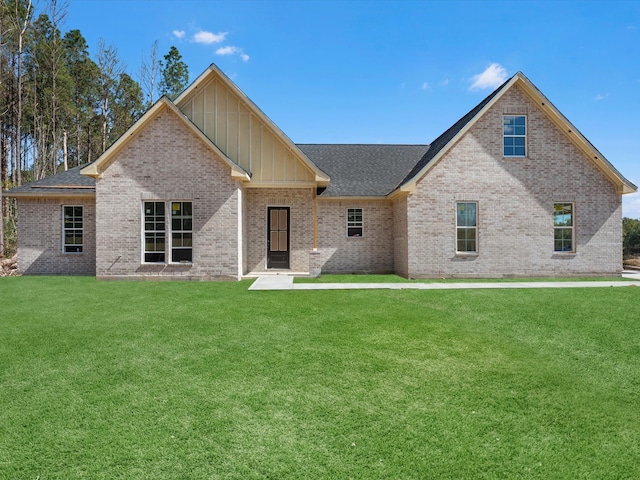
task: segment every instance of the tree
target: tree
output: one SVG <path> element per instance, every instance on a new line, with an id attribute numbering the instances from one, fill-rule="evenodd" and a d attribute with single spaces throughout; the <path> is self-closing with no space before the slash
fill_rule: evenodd
<path id="1" fill-rule="evenodd" d="M 140 84 L 142 88 L 145 99 L 145 108 L 149 108 L 155 101 L 157 97 L 158 83 L 158 78 L 160 73 L 161 63 L 157 55 L 158 40 L 153 43 L 148 57 L 143 57 L 140 72 Z"/>
<path id="2" fill-rule="evenodd" d="M 71 139 L 70 158 L 70 165 L 75 166 L 88 162 L 100 153 L 98 146 L 99 142 L 93 141 L 100 136 L 95 127 L 95 119 L 98 106 L 98 86 L 99 69 L 95 62 L 90 58 L 86 41 L 79 30 L 71 30 L 65 34 L 64 38 L 66 63 L 72 83 L 70 124 L 69 131 Z"/>
<path id="3" fill-rule="evenodd" d="M 623 254 L 625 258 L 640 255 L 640 220 L 633 219 L 625 217 L 623 220 Z"/>
<path id="4" fill-rule="evenodd" d="M 100 97 L 99 98 L 99 110 L 101 125 L 102 152 L 106 151 L 110 127 L 109 121 L 112 102 L 116 95 L 116 87 L 119 80 L 120 74 L 124 72 L 124 67 L 118 59 L 118 53 L 116 48 L 112 46 L 106 46 L 104 40 L 100 38 L 98 48 L 98 58 L 99 76 L 98 80 Z"/>
<path id="5" fill-rule="evenodd" d="M 175 46 L 171 46 L 168 54 L 164 56 L 164 61 L 160 64 L 162 69 L 161 80 L 159 86 L 159 93 L 162 95 L 167 95 L 172 101 L 187 87 L 189 79 L 188 68 L 186 64 L 182 61 L 182 57 Z"/>
<path id="6" fill-rule="evenodd" d="M 121 136 L 144 112 L 144 103 L 142 89 L 139 84 L 132 79 L 127 73 L 121 73 L 117 89 L 119 95 L 114 98 L 111 110 L 111 121 L 112 127 L 109 139 L 111 143 Z"/>
<path id="7" fill-rule="evenodd" d="M 16 65 L 16 77 L 17 85 L 16 96 L 17 100 L 15 114 L 15 133 L 13 141 L 12 163 L 13 167 L 12 172 L 14 181 L 17 185 L 21 185 L 22 158 L 22 133 L 21 129 L 23 120 L 22 116 L 23 112 L 23 78 L 24 40 L 25 34 L 32 21 L 32 4 L 31 0 L 22 1 L 18 0 L 5 0 L 7 5 L 11 2 L 12 13 L 10 19 L 17 34 L 17 45 L 15 65 Z"/>

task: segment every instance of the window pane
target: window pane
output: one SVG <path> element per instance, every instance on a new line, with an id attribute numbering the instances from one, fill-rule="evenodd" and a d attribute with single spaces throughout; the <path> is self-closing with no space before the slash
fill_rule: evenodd
<path id="1" fill-rule="evenodd" d="M 285 230 L 288 228 L 287 225 L 287 210 L 280 210 L 279 213 L 279 229 L 281 230 Z"/>
<path id="2" fill-rule="evenodd" d="M 361 237 L 362 235 L 362 227 L 349 227 L 348 230 L 348 236 L 351 237 Z"/>
<path id="3" fill-rule="evenodd" d="M 178 263 L 179 262 L 192 262 L 192 249 L 173 249 L 172 252 L 172 262 Z"/>
<path id="4" fill-rule="evenodd" d="M 279 234 L 279 251 L 287 251 L 287 232 L 285 231 L 280 231 Z"/>
<path id="5" fill-rule="evenodd" d="M 457 204 L 457 226 L 476 226 L 476 203 L 471 203 L 461 202 Z"/>
<path id="6" fill-rule="evenodd" d="M 148 263 L 164 263 L 165 259 L 165 255 L 164 252 L 157 252 L 153 253 L 145 253 L 145 262 Z"/>

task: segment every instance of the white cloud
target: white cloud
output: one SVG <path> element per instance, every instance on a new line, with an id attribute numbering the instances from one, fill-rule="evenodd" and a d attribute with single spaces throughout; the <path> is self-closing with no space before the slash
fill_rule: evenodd
<path id="1" fill-rule="evenodd" d="M 503 84 L 508 77 L 506 69 L 497 63 L 493 63 L 482 72 L 482 73 L 475 75 L 469 80 L 472 84 L 469 88 L 469 90 L 481 90 L 490 88 L 494 89 Z"/>
<path id="2" fill-rule="evenodd" d="M 219 55 L 232 55 L 238 53 L 238 48 L 234 46 L 224 46 L 226 47 L 221 47 L 217 49 L 215 53 Z"/>
<path id="3" fill-rule="evenodd" d="M 444 79 L 444 80 L 438 83 L 438 85 L 444 87 L 448 86 L 449 82 L 449 79 Z"/>
<path id="4" fill-rule="evenodd" d="M 180 39 L 183 38 L 186 33 L 184 30 L 173 30 L 173 32 L 172 32 L 174 36 Z"/>
<path id="5" fill-rule="evenodd" d="M 605 93 L 607 94 L 597 94 L 594 98 L 595 101 L 598 101 L 603 100 L 609 97 L 609 93 Z"/>
<path id="6" fill-rule="evenodd" d="M 217 43 L 224 41 L 228 33 L 229 32 L 220 32 L 216 34 L 211 32 L 205 31 L 198 31 L 193 37 L 193 41 L 196 43 L 208 44 Z"/>
<path id="7" fill-rule="evenodd" d="M 636 219 L 640 219 L 640 192 L 636 192 L 636 193 L 624 195 L 622 198 L 622 212 L 623 216 Z"/>
<path id="8" fill-rule="evenodd" d="M 422 90 L 426 90 L 430 87 L 429 86 L 428 82 L 424 82 L 422 85 Z"/>
<path id="9" fill-rule="evenodd" d="M 215 53 L 219 55 L 239 55 L 244 62 L 248 61 L 250 57 L 240 48 L 235 46 L 225 46 L 217 49 Z"/>

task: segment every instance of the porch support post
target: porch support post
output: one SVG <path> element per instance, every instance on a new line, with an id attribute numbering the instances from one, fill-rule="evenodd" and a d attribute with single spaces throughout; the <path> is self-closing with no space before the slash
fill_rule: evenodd
<path id="1" fill-rule="evenodd" d="M 317 207 L 317 193 L 315 189 L 313 191 L 312 213 L 313 221 L 313 251 L 316 251 L 318 247 L 318 230 Z"/>

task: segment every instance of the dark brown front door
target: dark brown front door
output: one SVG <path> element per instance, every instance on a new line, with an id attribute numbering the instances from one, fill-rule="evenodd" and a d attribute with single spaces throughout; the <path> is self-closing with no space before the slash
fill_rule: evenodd
<path id="1" fill-rule="evenodd" d="M 289 269 L 289 214 L 290 212 L 289 207 L 268 207 L 267 218 L 267 268 L 285 269 Z"/>

